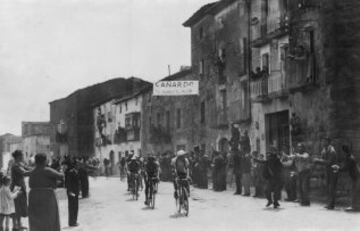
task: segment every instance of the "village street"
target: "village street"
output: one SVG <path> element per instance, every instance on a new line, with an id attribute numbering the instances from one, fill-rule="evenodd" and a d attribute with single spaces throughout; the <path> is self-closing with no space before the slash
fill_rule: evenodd
<path id="1" fill-rule="evenodd" d="M 217 193 L 207 190 L 192 189 L 191 194 L 189 217 L 178 216 L 175 212 L 175 203 L 173 197 L 173 189 L 170 183 L 161 182 L 155 210 L 147 209 L 143 202 L 143 193 L 138 201 L 133 201 L 126 191 L 126 184 L 117 178 L 108 178 L 100 177 L 90 181 L 91 186 L 90 190 L 91 194 L 89 199 L 80 200 L 79 222 L 81 226 L 74 228 L 67 227 L 67 202 L 63 190 L 59 190 L 59 196 L 62 230 L 85 231 L 92 230 L 96 231 L 109 230 L 127 230 L 131 231 L 142 230 L 150 231 L 173 230 L 204 230 L 208 231 L 231 230 L 301 230 L 335 230 L 357 230 L 360 226 L 360 213 L 347 213 L 341 210 L 328 211 L 319 204 L 313 204 L 309 207 L 301 207 L 294 203 L 281 202 L 281 209 L 264 208 L 266 202 L 265 199 L 255 199 L 251 197 L 234 196 L 232 191 Z"/>

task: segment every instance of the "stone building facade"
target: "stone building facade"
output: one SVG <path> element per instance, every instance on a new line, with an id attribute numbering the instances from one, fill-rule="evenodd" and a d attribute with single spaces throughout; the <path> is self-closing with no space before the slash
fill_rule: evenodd
<path id="1" fill-rule="evenodd" d="M 117 78 L 78 90 L 69 95 L 68 97 L 50 102 L 50 121 L 52 129 L 51 136 L 51 150 L 56 155 L 62 156 L 67 154 L 74 155 L 80 155 L 91 156 L 95 154 L 94 145 L 94 126 L 93 105 L 98 105 L 104 102 L 110 101 L 111 99 L 124 97 L 132 94 L 136 91 L 149 84 L 149 83 L 138 78 L 132 77 L 128 78 Z"/>
<path id="2" fill-rule="evenodd" d="M 8 164 L 9 160 L 13 157 L 11 157 L 11 153 L 17 149 L 22 150 L 22 137 L 17 136 L 9 133 L 5 134 L 0 136 L 0 169 L 6 171 Z"/>
<path id="3" fill-rule="evenodd" d="M 282 150 L 289 154 L 291 145 L 289 119 L 290 112 L 289 95 L 287 83 L 289 76 L 288 66 L 289 32 L 289 12 L 287 0 L 253 0 L 251 7 L 251 26 L 252 64 L 253 72 L 251 78 L 252 124 L 251 134 L 252 146 L 252 150 L 256 150 L 260 153 L 265 153 L 269 146 L 275 146 L 278 150 Z"/>
<path id="4" fill-rule="evenodd" d="M 340 150 L 343 143 L 352 146 L 355 151 L 359 150 L 357 139 L 358 120 L 349 118 L 357 118 L 357 81 L 355 77 L 358 71 L 355 67 L 355 54 L 358 50 L 357 44 L 354 39 L 358 37 L 356 24 L 358 20 L 355 13 L 359 6 L 358 2 L 350 0 L 340 1 L 331 1 L 299 0 L 295 1 L 277 0 L 254 0 L 251 6 L 252 75 L 251 86 L 252 110 L 252 141 L 252 148 L 264 153 L 269 146 L 275 146 L 280 149 L 284 148 L 291 153 L 292 146 L 299 142 L 304 142 L 311 153 L 318 154 L 321 149 L 321 140 L 326 137 L 333 138 L 335 146 Z M 335 17 L 342 20 L 334 20 Z"/>
<path id="5" fill-rule="evenodd" d="M 139 90 L 130 95 L 120 98 L 116 98 L 104 103 L 97 105 L 93 105 L 94 127 L 94 146 L 95 156 L 99 158 L 101 161 L 105 158 L 109 159 L 115 174 L 118 168 L 114 168 L 122 156 L 124 156 L 129 153 L 141 155 L 142 153 L 141 145 L 143 124 L 141 121 L 142 114 L 143 96 L 148 87 Z"/>
<path id="6" fill-rule="evenodd" d="M 209 4 L 202 7 L 189 18 L 183 25 L 187 27 L 191 28 L 191 59 L 193 74 L 200 83 L 200 87 L 199 106 L 203 111 L 204 118 L 199 120 L 199 138 L 198 143 L 202 145 L 206 151 L 218 150 L 219 151 L 229 151 L 229 141 L 231 137 L 231 124 L 238 124 L 242 132 L 250 129 L 250 125 L 249 72 L 249 17 L 247 9 L 247 2 L 244 0 L 225 0 Z"/>
<path id="7" fill-rule="evenodd" d="M 153 96 L 151 87 L 144 94 L 142 103 L 143 113 L 141 114 L 142 128 L 142 136 L 141 143 L 142 151 L 145 156 L 149 154 L 161 155 L 165 153 L 170 153 L 172 154 L 181 149 L 189 151 L 193 150 L 194 146 L 199 145 L 199 127 L 200 121 L 199 96 L 194 95 L 190 96 Z M 162 79 L 162 81 L 189 80 L 196 80 L 190 69 L 186 69 Z"/>
<path id="8" fill-rule="evenodd" d="M 22 140 L 23 138 L 22 146 L 22 150 L 24 154 L 25 160 L 30 160 L 28 159 L 32 157 L 39 153 L 43 153 L 47 155 L 50 160 L 53 154 L 50 149 L 50 139 L 51 127 L 49 122 L 22 122 Z"/>

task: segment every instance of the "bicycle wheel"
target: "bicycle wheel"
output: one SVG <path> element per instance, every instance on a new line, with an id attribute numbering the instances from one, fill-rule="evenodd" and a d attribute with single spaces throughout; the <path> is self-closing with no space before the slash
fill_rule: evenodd
<path id="1" fill-rule="evenodd" d="M 187 193 L 184 191 L 186 190 L 184 187 L 182 188 L 184 197 L 183 200 L 183 206 L 185 211 L 183 212 L 185 212 L 185 216 L 188 216 L 189 212 L 189 202 Z"/>
<path id="2" fill-rule="evenodd" d="M 177 198 L 178 202 L 177 204 L 178 206 L 178 213 L 181 214 L 181 212 L 183 201 L 183 197 L 182 199 L 183 195 L 182 194 L 182 190 L 178 190 L 179 194 L 178 195 L 178 200 Z"/>
<path id="3" fill-rule="evenodd" d="M 154 190 L 156 184 L 154 185 L 152 185 L 151 193 L 152 191 L 151 196 L 152 196 L 150 202 L 151 200 L 151 208 L 154 209 L 155 207 L 155 202 L 156 194 Z"/>
<path id="4" fill-rule="evenodd" d="M 135 179 L 135 200 L 138 200 L 138 196 L 139 196 L 138 192 L 139 184 L 138 186 L 138 181 L 139 180 Z"/>

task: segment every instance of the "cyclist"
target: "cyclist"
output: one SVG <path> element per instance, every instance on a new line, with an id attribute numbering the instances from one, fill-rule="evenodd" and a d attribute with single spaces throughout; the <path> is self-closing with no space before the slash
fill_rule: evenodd
<path id="1" fill-rule="evenodd" d="M 144 171 L 145 175 L 144 177 L 145 185 L 145 205 L 149 205 L 149 201 L 152 199 L 150 195 L 150 190 L 152 182 L 155 181 L 157 184 L 159 181 L 159 177 L 160 169 L 158 161 L 156 160 L 154 156 L 149 155 L 148 159 L 144 167 Z"/>
<path id="2" fill-rule="evenodd" d="M 132 161 L 133 155 L 134 154 L 132 154 L 127 151 L 125 153 L 126 163 L 126 167 L 125 165 L 127 176 L 127 183 L 128 187 L 127 191 L 131 191 L 130 173 L 131 172 L 127 169 L 130 167 L 128 167 L 130 162 Z"/>
<path id="3" fill-rule="evenodd" d="M 187 180 L 185 186 L 187 190 L 188 196 L 190 193 L 190 189 L 188 180 L 190 180 L 190 172 L 189 168 L 190 164 L 188 159 L 185 155 L 187 153 L 183 150 L 179 150 L 176 155 L 171 161 L 171 165 L 173 170 L 174 176 L 174 191 L 175 189 L 174 196 L 176 200 L 178 197 L 177 190 L 179 186 L 178 184 L 178 180 L 182 180 L 186 179 Z"/>
<path id="4" fill-rule="evenodd" d="M 130 181 L 129 181 L 131 188 L 134 187 L 134 182 L 135 178 L 133 177 L 137 176 L 138 182 L 139 183 L 138 186 L 140 185 L 141 179 L 141 164 L 138 156 L 137 155 L 133 155 L 133 156 L 129 162 L 128 165 L 128 174 L 130 177 Z"/>

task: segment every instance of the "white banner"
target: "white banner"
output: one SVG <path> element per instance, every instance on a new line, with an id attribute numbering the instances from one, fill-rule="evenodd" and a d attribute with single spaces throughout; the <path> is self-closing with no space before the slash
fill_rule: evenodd
<path id="1" fill-rule="evenodd" d="M 153 95 L 156 96 L 172 96 L 191 95 L 198 95 L 199 93 L 199 81 L 160 81 L 158 82 L 153 84 Z"/>

